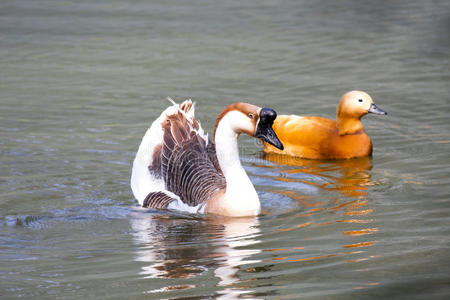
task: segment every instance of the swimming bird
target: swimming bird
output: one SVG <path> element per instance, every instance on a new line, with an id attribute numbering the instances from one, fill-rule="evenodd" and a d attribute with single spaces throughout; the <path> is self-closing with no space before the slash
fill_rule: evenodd
<path id="1" fill-rule="evenodd" d="M 131 186 L 134 196 L 143 207 L 162 209 L 173 209 L 197 213 L 210 213 L 227 216 L 252 216 L 260 213 L 260 202 L 255 189 L 240 162 L 238 152 L 238 138 L 241 132 L 260 139 L 280 149 L 284 148 L 271 127 L 277 115 L 275 111 L 269 108 L 262 108 L 249 104 L 240 102 L 229 105 L 220 113 L 215 123 L 214 142 L 210 141 L 194 115 L 194 103 L 189 99 L 180 104 L 175 103 L 162 112 L 147 131 L 142 140 L 133 163 L 131 179 Z"/>
<path id="2" fill-rule="evenodd" d="M 312 159 L 345 159 L 368 156 L 372 155 L 372 143 L 370 138 L 365 131 L 361 119 L 365 115 L 369 113 L 380 115 L 386 115 L 387 113 L 376 106 L 370 96 L 366 93 L 362 91 L 351 91 L 344 94 L 337 108 L 337 121 L 322 117 L 310 116 L 282 115 L 278 116 L 274 123 L 273 128 L 281 142 L 284 146 L 284 150 L 279 150 L 265 142 L 264 152 L 269 153 L 276 153 Z"/>

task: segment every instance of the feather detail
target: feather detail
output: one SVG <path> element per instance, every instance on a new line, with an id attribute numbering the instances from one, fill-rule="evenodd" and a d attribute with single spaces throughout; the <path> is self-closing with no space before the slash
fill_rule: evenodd
<path id="1" fill-rule="evenodd" d="M 223 173 L 221 169 L 218 161 L 216 152 L 215 145 L 215 144 L 211 142 L 209 143 L 208 143 L 206 147 L 206 151 L 209 157 L 215 168 L 219 173 L 223 175 Z"/>
<path id="2" fill-rule="evenodd" d="M 205 202 L 226 186 L 225 179 L 210 159 L 210 155 L 207 150 L 206 141 L 195 132 L 191 131 L 188 136 L 186 128 L 192 130 L 188 125 L 182 114 L 178 114 L 171 117 L 164 130 L 164 135 L 161 159 L 162 167 L 162 173 L 167 189 L 180 197 L 182 201 L 190 206 L 195 206 Z"/>
<path id="3" fill-rule="evenodd" d="M 169 204 L 175 200 L 178 206 L 185 206 L 201 208 L 211 198 L 226 187 L 226 183 L 218 162 L 214 145 L 204 133 L 199 122 L 194 117 L 194 103 L 190 100 L 186 100 L 181 105 L 176 104 L 169 98 L 174 105 L 165 110 L 158 120 L 162 133 L 161 141 L 152 148 L 150 154 L 151 162 L 147 167 L 149 172 L 153 177 L 158 178 L 164 183 L 165 190 L 150 191 L 142 202 L 143 206 L 160 209 L 168 208 Z"/>
<path id="4" fill-rule="evenodd" d="M 166 209 L 169 205 L 172 202 L 178 200 L 167 193 L 160 191 L 158 192 L 152 192 L 148 194 L 143 203 L 143 207 L 159 209 Z"/>

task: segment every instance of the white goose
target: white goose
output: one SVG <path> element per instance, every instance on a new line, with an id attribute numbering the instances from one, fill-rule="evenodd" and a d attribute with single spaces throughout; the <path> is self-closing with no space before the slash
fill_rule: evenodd
<path id="1" fill-rule="evenodd" d="M 163 112 L 152 124 L 144 136 L 134 160 L 131 178 L 131 187 L 134 195 L 141 206 L 162 209 L 174 209 L 192 212 L 209 213 L 227 216 L 248 216 L 260 214 L 260 202 L 254 187 L 240 163 L 237 142 L 240 133 L 245 133 L 251 136 L 259 138 L 280 149 L 284 148 L 271 127 L 276 116 L 276 111 L 268 108 L 262 108 L 246 103 L 235 103 L 228 106 L 220 113 L 216 121 L 215 130 L 215 145 L 209 140 L 194 115 L 194 105 L 191 100 L 186 100 L 180 105 L 174 103 Z"/>

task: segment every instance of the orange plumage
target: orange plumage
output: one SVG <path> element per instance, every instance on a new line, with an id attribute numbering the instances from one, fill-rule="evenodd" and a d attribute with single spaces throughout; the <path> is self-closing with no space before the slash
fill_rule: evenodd
<path id="1" fill-rule="evenodd" d="M 370 156 L 372 153 L 372 143 L 369 137 L 366 133 L 361 122 L 361 118 L 368 113 L 384 115 L 387 114 L 376 106 L 371 98 L 367 93 L 359 91 L 352 91 L 343 95 L 337 109 L 337 121 L 326 118 L 310 116 L 282 115 L 278 116 L 273 124 L 273 128 L 280 140 L 284 146 L 284 150 L 280 150 L 266 143 L 264 151 L 267 153 L 277 153 L 313 159 L 349 159 L 347 158 Z"/>

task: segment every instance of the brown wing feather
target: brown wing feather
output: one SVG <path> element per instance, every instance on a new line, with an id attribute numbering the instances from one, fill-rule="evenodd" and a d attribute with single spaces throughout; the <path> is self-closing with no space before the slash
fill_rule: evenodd
<path id="1" fill-rule="evenodd" d="M 165 179 L 166 189 L 172 192 L 180 197 L 182 201 L 189 205 L 194 206 L 207 201 L 226 186 L 225 180 L 218 166 L 218 162 L 214 163 L 217 159 L 215 156 L 215 149 L 208 148 L 204 139 L 192 129 L 192 126 L 182 113 L 179 113 L 169 116 L 163 127 L 164 131 L 161 153 L 161 169 L 162 177 Z"/>
<path id="2" fill-rule="evenodd" d="M 206 148 L 207 153 L 216 170 L 221 174 L 223 175 L 223 173 L 220 167 L 217 157 L 216 153 L 215 144 L 212 142 L 210 140 Z"/>
<path id="3" fill-rule="evenodd" d="M 174 149 L 170 158 L 168 171 L 165 175 L 167 189 L 177 195 L 187 204 L 193 206 L 204 203 L 214 196 L 216 193 L 225 188 L 226 184 L 223 175 L 218 172 L 211 160 L 210 160 L 204 144 L 200 144 L 197 139 L 189 139 L 184 146 Z"/>
<path id="4" fill-rule="evenodd" d="M 186 112 L 190 111 L 190 110 L 192 107 L 193 103 L 190 101 L 186 101 L 184 102 L 180 105 L 180 109 Z"/>
<path id="5" fill-rule="evenodd" d="M 162 192 L 152 192 L 148 194 L 144 200 L 143 205 L 143 207 L 159 209 L 166 209 L 170 203 L 176 199 L 173 198 Z"/>

